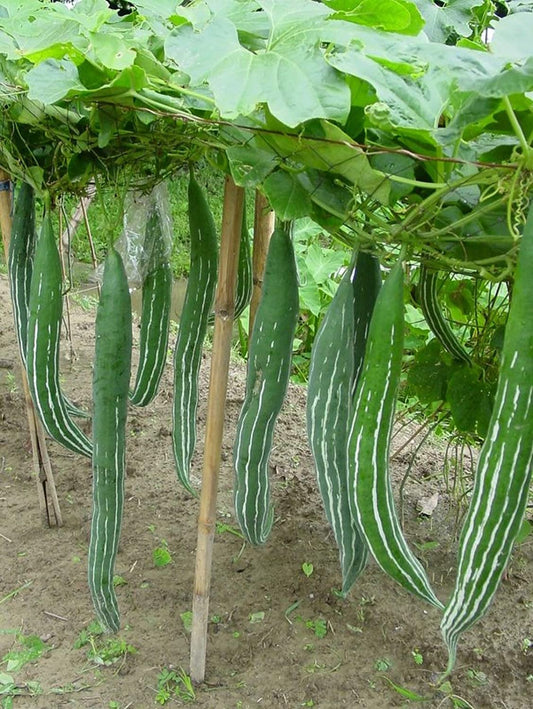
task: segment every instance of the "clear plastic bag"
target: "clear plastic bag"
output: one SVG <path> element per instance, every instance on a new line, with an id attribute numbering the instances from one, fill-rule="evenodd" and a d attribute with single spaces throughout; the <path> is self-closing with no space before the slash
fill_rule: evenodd
<path id="1" fill-rule="evenodd" d="M 138 192 L 131 192 L 126 195 L 124 207 L 123 231 L 114 244 L 115 248 L 121 255 L 131 289 L 140 288 L 146 276 L 156 268 L 170 258 L 173 239 L 173 227 L 169 203 L 168 191 L 165 183 L 160 183 L 148 194 L 142 194 Z M 96 269 L 96 278 L 100 283 L 103 273 L 103 264 Z"/>

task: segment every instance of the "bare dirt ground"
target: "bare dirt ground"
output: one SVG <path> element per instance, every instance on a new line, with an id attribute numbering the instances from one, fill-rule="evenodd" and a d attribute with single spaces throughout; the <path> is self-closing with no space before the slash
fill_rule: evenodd
<path id="1" fill-rule="evenodd" d="M 259 550 L 243 544 L 237 535 L 232 510 L 231 441 L 245 385 L 243 364 L 232 363 L 213 565 L 206 683 L 195 690 L 195 705 L 219 709 L 263 707 L 394 707 L 415 704 L 415 694 L 425 699 L 425 706 L 523 709 L 531 705 L 533 681 L 533 544 L 527 540 L 516 551 L 506 577 L 487 616 L 462 638 L 456 670 L 447 684 L 438 689 L 435 683 L 447 660 L 440 634 L 438 611 L 409 596 L 371 563 L 346 599 L 337 596 L 340 580 L 337 552 L 320 503 L 305 434 L 305 388 L 292 385 L 277 428 L 271 462 L 276 521 L 269 543 Z M 158 678 L 163 670 L 188 672 L 189 638 L 187 623 L 192 597 L 198 501 L 178 486 L 173 466 L 171 443 L 171 367 L 167 368 L 161 390 L 152 406 L 130 411 L 125 513 L 116 571 L 124 583 L 116 587 L 123 621 L 119 639 L 136 650 L 105 666 L 88 657 L 92 643 L 80 646 L 80 635 L 94 618 L 86 582 L 86 565 L 91 499 L 91 463 L 49 443 L 64 521 L 61 529 L 45 529 L 40 519 L 25 412 L 17 364 L 6 277 L 0 276 L 0 533 L 0 692 L 5 706 L 40 708 L 69 707 L 124 709 L 156 706 Z M 416 546 L 441 599 L 447 599 L 454 581 L 457 507 L 443 473 L 444 443 L 432 440 L 417 457 L 404 492 L 405 529 L 411 544 Z M 94 312 L 73 304 L 72 321 L 75 359 L 61 361 L 64 389 L 78 405 L 90 407 Z M 209 357 L 202 368 L 198 450 L 194 462 L 194 475 L 200 479 Z M 42 639 L 40 657 L 19 667 L 8 659 L 19 658 L 32 637 Z M 412 443 L 393 462 L 396 482 L 403 478 L 415 447 Z M 416 511 L 421 499 L 439 493 L 437 507 L 430 517 Z M 162 568 L 154 565 L 153 550 L 166 545 L 173 561 Z M 404 431 L 393 440 L 396 451 L 409 435 Z M 167 705 L 183 705 L 186 699 L 174 696 Z M 7 692 L 6 673 L 17 685 Z M 104 640 L 91 634 L 96 650 Z"/>

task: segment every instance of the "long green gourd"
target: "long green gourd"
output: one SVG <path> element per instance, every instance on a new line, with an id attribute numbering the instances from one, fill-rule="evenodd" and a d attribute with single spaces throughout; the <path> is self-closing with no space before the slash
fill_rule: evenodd
<path id="1" fill-rule="evenodd" d="M 36 410 L 47 432 L 58 442 L 73 451 L 89 457 L 92 453 L 92 443 L 72 420 L 62 393 L 59 380 L 59 361 L 60 333 L 62 317 L 62 275 L 60 259 L 52 228 L 50 210 L 46 209 L 40 232 L 36 242 L 28 308 L 29 308 L 26 363 L 29 388 Z"/>
<path id="2" fill-rule="evenodd" d="M 307 394 L 307 425 L 308 437 L 313 455 L 319 488 L 323 501 L 327 518 L 331 526 L 338 546 L 343 580 L 342 592 L 346 595 L 367 563 L 368 548 L 351 513 L 349 500 L 347 447 L 348 427 L 354 392 L 363 361 L 370 318 L 381 283 L 379 261 L 370 254 L 359 252 L 342 279 L 314 340 L 312 351 Z"/>
<path id="3" fill-rule="evenodd" d="M 533 207 L 530 207 L 521 242 L 502 352 L 499 376 L 493 409 L 486 438 L 480 452 L 472 495 L 460 538 L 458 571 L 453 592 L 445 610 L 441 625 L 441 630 L 449 651 L 448 674 L 454 667 L 458 638 L 486 612 L 499 584 L 507 564 L 524 516 L 533 467 Z"/>
<path id="4" fill-rule="evenodd" d="M 288 385 L 293 340 L 299 308 L 297 273 L 292 240 L 292 222 L 277 225 L 271 237 L 265 267 L 262 294 L 256 314 L 250 341 L 245 397 L 237 425 L 233 454 L 235 474 L 234 501 L 236 516 L 244 536 L 251 544 L 263 544 L 266 540 L 273 524 L 273 508 L 270 502 L 270 491 L 268 465 L 275 423 L 284 400 Z"/>
<path id="5" fill-rule="evenodd" d="M 22 183 L 18 191 L 14 209 L 8 264 L 11 298 L 14 312 L 15 326 L 22 362 L 26 368 L 27 339 L 29 312 L 29 302 L 36 234 L 35 227 L 35 200 L 33 188 L 27 183 Z"/>
<path id="6" fill-rule="evenodd" d="M 196 441 L 196 415 L 198 400 L 198 381 L 202 350 L 214 297 L 217 278 L 218 258 L 217 232 L 212 215 L 202 190 L 191 171 L 188 190 L 190 238 L 191 244 L 189 277 L 174 353 L 173 450 L 178 479 L 189 492 L 196 494 L 190 482 L 190 465 Z"/>
<path id="7" fill-rule="evenodd" d="M 246 215 L 246 204 L 244 201 L 243 206 L 243 211 L 239 252 L 235 305 L 234 319 L 237 319 L 249 304 L 252 296 L 253 286 L 252 257 Z"/>
<path id="8" fill-rule="evenodd" d="M 469 364 L 471 363 L 471 357 L 463 346 L 456 337 L 444 316 L 439 302 L 437 290 L 438 286 L 439 271 L 431 269 L 423 263 L 420 268 L 420 278 L 418 290 L 419 300 L 423 314 L 428 325 L 433 333 L 447 351 L 454 357 Z"/>
<path id="9" fill-rule="evenodd" d="M 363 366 L 355 393 L 353 412 L 348 439 L 348 452 L 351 510 L 370 550 L 380 567 L 406 589 L 439 608 L 443 607 L 433 591 L 423 567 L 408 546 L 401 529 L 394 503 L 389 467 L 389 452 L 395 406 L 402 365 L 404 316 L 403 295 L 403 265 L 399 261 L 389 273 L 378 295 L 371 320 Z"/>
<path id="10" fill-rule="evenodd" d="M 246 205 L 244 202 L 241 230 L 237 276 L 237 280 L 235 298 L 234 319 L 239 318 L 249 304 L 252 296 L 253 286 L 252 257 L 246 215 Z M 213 324 L 215 317 L 214 313 L 210 313 L 209 324 Z"/>
<path id="11" fill-rule="evenodd" d="M 369 253 L 360 251 L 357 257 L 355 277 L 353 283 L 354 329 L 353 347 L 354 351 L 354 369 L 352 379 L 352 397 L 354 396 L 364 361 L 370 323 L 382 282 L 380 263 L 377 257 Z"/>
<path id="12" fill-rule="evenodd" d="M 171 267 L 165 252 L 160 210 L 157 205 L 153 205 L 147 221 L 145 242 L 149 242 L 151 257 L 142 286 L 142 300 L 139 354 L 139 360 L 134 387 L 130 394 L 131 403 L 138 406 L 146 406 L 153 400 L 157 393 L 166 361 L 168 344 L 173 277 Z"/>
<path id="13" fill-rule="evenodd" d="M 93 381 L 93 399 L 94 403 L 93 426 L 94 450 L 92 459 L 93 475 L 93 506 L 88 561 L 88 582 L 97 618 L 106 630 L 114 632 L 119 628 L 120 618 L 113 582 L 115 560 L 118 548 L 124 501 L 125 456 L 125 434 L 131 361 L 132 332 L 131 305 L 127 278 L 121 258 L 116 250 L 111 249 L 105 261 L 103 281 L 96 318 Z"/>

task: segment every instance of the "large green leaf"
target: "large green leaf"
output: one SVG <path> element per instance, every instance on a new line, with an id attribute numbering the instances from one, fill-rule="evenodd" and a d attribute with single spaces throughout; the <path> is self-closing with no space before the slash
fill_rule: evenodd
<path id="1" fill-rule="evenodd" d="M 473 19 L 473 9 L 483 4 L 486 0 L 446 0 L 436 3 L 431 0 L 414 0 L 425 21 L 424 31 L 431 41 L 445 43 L 454 34 L 467 38 L 471 33 L 470 23 Z"/>
<path id="2" fill-rule="evenodd" d="M 325 4 L 338 11 L 331 16 L 336 19 L 341 19 L 384 30 L 416 35 L 423 27 L 425 21 L 414 3 L 407 0 L 325 0 Z"/>
<path id="3" fill-rule="evenodd" d="M 286 125 L 291 127 L 313 118 L 328 118 L 343 122 L 348 117 L 350 102 L 350 91 L 343 77 L 326 62 L 320 42 L 319 27 L 312 23 L 325 15 L 323 10 L 310 13 L 308 4 L 299 0 L 295 3 L 282 3 L 277 0 L 262 3 L 270 19 L 270 33 L 261 52 L 253 52 L 242 46 L 236 27 L 228 18 L 217 15 L 199 32 L 190 26 L 179 27 L 170 34 L 165 43 L 166 56 L 190 76 L 192 87 L 207 82 L 223 117 L 234 118 L 239 115 L 251 113 L 258 104 L 267 104 L 272 114 Z M 303 7 L 307 7 L 307 12 L 303 14 Z"/>
<path id="4" fill-rule="evenodd" d="M 307 216 L 311 210 L 311 201 L 308 193 L 297 179 L 295 175 L 281 171 L 277 171 L 268 177 L 264 183 L 264 190 L 270 202 L 278 217 L 283 220 L 289 220 Z"/>
<path id="5" fill-rule="evenodd" d="M 483 437 L 487 430 L 492 408 L 492 401 L 490 389 L 480 378 L 480 372 L 468 365 L 464 365 L 456 369 L 450 378 L 447 386 L 446 397 L 450 405 L 452 415 L 455 425 L 459 431 L 475 434 Z"/>
<path id="6" fill-rule="evenodd" d="M 69 60 L 46 59 L 28 72 L 26 78 L 28 89 L 28 97 L 32 100 L 40 101 L 46 104 L 53 104 L 62 99 L 71 92 L 84 91 L 85 87 L 80 81 L 76 65 Z"/>

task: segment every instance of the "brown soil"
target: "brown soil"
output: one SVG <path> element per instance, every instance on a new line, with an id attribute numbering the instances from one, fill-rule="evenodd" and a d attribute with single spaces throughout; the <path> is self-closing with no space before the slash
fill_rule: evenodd
<path id="1" fill-rule="evenodd" d="M 435 683 L 447 660 L 440 634 L 438 611 L 408 595 L 371 563 L 346 600 L 335 595 L 340 579 L 336 548 L 320 503 L 305 434 L 305 388 L 293 385 L 278 423 L 271 460 L 276 522 L 269 542 L 261 550 L 249 547 L 233 533 L 231 449 L 235 422 L 243 396 L 244 367 L 232 363 L 218 507 L 219 524 L 214 551 L 206 683 L 196 689 L 196 704 L 201 707 L 377 707 L 406 706 L 411 702 L 392 685 L 427 698 L 426 706 L 522 709 L 531 705 L 533 654 L 527 639 L 533 637 L 533 545 L 526 541 L 518 549 L 489 613 L 461 639 L 456 672 L 440 690 Z M 178 486 L 173 467 L 171 444 L 171 372 L 169 367 L 154 405 L 130 411 L 125 513 L 116 571 L 126 582 L 117 589 L 122 616 L 120 637 L 137 650 L 111 666 L 99 666 L 87 657 L 88 646 L 74 647 L 81 631 L 94 619 L 85 576 L 91 501 L 91 463 L 49 443 L 64 521 L 61 529 L 45 529 L 41 523 L 16 357 L 6 278 L 0 275 L 0 555 L 0 658 L 22 646 L 10 629 L 45 640 L 47 652 L 12 675 L 23 694 L 14 698 L 14 707 L 154 707 L 158 676 L 164 668 L 188 671 L 189 637 L 182 616 L 191 609 L 198 502 Z M 441 599 L 447 599 L 453 582 L 457 528 L 452 476 L 443 476 L 445 445 L 434 440 L 419 452 L 404 492 L 405 529 L 412 544 L 417 546 Z M 77 404 L 90 407 L 94 312 L 72 306 L 75 357 L 62 360 L 63 387 Z M 203 435 L 209 359 L 206 355 L 201 377 L 199 441 Z M 413 442 L 393 462 L 396 482 L 403 478 L 415 447 Z M 152 553 L 165 539 L 173 561 L 165 567 L 154 566 Z M 416 504 L 438 491 L 439 503 L 431 516 L 420 516 Z M 400 432 L 392 445 L 397 451 L 413 429 Z M 201 476 L 201 445 L 194 459 L 194 478 Z M 39 682 L 41 694 L 29 697 L 27 682 Z M 313 564 L 312 575 L 303 574 L 302 563 Z M 7 672 L 6 662 L 0 665 L 0 675 Z"/>

